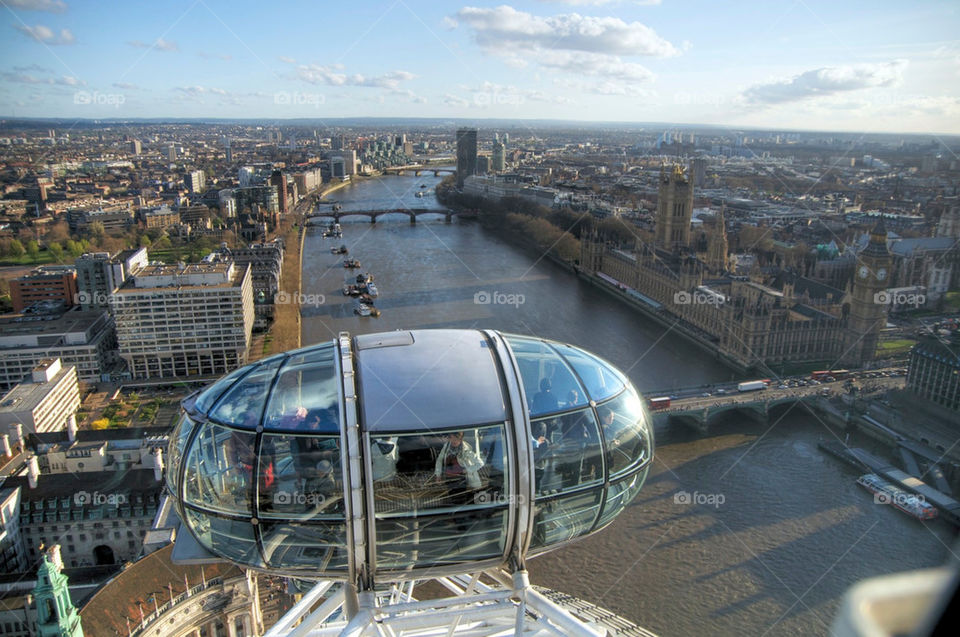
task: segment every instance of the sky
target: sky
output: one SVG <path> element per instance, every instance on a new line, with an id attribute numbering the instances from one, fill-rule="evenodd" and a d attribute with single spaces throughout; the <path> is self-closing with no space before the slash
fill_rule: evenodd
<path id="1" fill-rule="evenodd" d="M 398 0 L 375 2 L 164 0 L 125 2 L 66 0 L 0 0 L 0 117 L 126 118 L 181 117 L 268 118 L 405 117 L 548 119 L 716 125 L 780 129 L 960 134 L 960 4 L 952 1 L 769 0 L 536 0 L 509 3 Z"/>

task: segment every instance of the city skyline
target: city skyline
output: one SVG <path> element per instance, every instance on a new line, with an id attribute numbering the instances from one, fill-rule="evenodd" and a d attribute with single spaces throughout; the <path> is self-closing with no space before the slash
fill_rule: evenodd
<path id="1" fill-rule="evenodd" d="M 250 3 L 184 2 L 165 7 L 111 6 L 109 16 L 95 3 L 56 0 L 2 0 L 4 41 L 0 46 L 5 62 L 0 69 L 0 115 L 5 117 L 98 118 L 277 118 L 405 117 L 636 122 L 828 131 L 960 134 L 960 41 L 951 37 L 958 10 L 929 2 L 911 6 L 801 2 L 785 7 L 751 3 L 716 11 L 709 3 L 685 4 L 674 1 L 552 0 L 436 6 L 403 0 L 356 8 L 290 3 L 281 8 Z"/>

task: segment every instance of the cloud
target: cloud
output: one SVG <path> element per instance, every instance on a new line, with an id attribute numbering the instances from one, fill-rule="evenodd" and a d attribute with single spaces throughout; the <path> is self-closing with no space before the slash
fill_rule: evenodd
<path id="1" fill-rule="evenodd" d="M 24 66 L 17 66 L 13 67 L 13 70 L 19 72 L 28 72 L 33 71 L 45 73 L 52 73 L 52 70 L 46 67 L 41 66 L 37 64 L 31 64 Z"/>
<path id="2" fill-rule="evenodd" d="M 538 0 L 545 3 L 554 2 L 562 4 L 574 6 L 603 6 L 615 4 L 621 4 L 624 0 Z M 661 0 L 627 0 L 632 4 L 649 6 L 661 4 Z"/>
<path id="3" fill-rule="evenodd" d="M 197 55 L 204 59 L 217 59 L 225 61 L 230 61 L 232 58 L 232 56 L 228 54 L 223 54 L 209 53 L 201 51 L 197 51 Z"/>
<path id="4" fill-rule="evenodd" d="M 175 87 L 173 90 L 185 98 L 198 99 L 207 94 L 221 96 L 219 97 L 228 98 L 232 97 L 231 93 L 223 89 L 219 88 L 206 87 L 199 85 L 185 86 Z"/>
<path id="5" fill-rule="evenodd" d="M 649 27 L 639 22 L 625 22 L 619 18 L 583 16 L 575 13 L 544 17 L 535 16 L 504 5 L 494 8 L 464 7 L 455 16 L 456 20 L 473 28 L 475 42 L 486 51 L 493 54 L 525 52 L 530 53 L 561 50 L 617 55 L 666 57 L 680 54 L 679 50 Z"/>
<path id="6" fill-rule="evenodd" d="M 293 58 L 284 56 L 279 56 L 278 59 L 282 62 L 288 64 L 295 64 L 296 62 L 297 61 Z"/>
<path id="7" fill-rule="evenodd" d="M 43 11 L 53 13 L 64 13 L 67 9 L 67 4 L 59 0 L 4 0 L 4 2 L 9 8 L 26 10 Z"/>
<path id="8" fill-rule="evenodd" d="M 61 86 L 85 86 L 86 82 L 82 81 L 75 77 L 71 76 L 49 77 L 44 78 L 21 72 L 0 72 L 0 78 L 14 83 L 40 85 Z"/>
<path id="9" fill-rule="evenodd" d="M 762 105 L 788 103 L 850 91 L 893 86 L 900 82 L 907 65 L 907 60 L 894 60 L 886 63 L 849 65 L 814 69 L 786 79 L 751 86 L 743 92 L 744 99 L 749 103 Z"/>
<path id="10" fill-rule="evenodd" d="M 124 82 L 117 82 L 112 84 L 113 87 L 121 89 L 130 90 L 140 90 L 140 87 L 136 85 Z"/>
<path id="11" fill-rule="evenodd" d="M 460 108 L 467 108 L 469 105 L 469 101 L 465 99 L 448 93 L 444 95 L 443 99 L 443 103 L 446 105 L 455 107 Z"/>
<path id="12" fill-rule="evenodd" d="M 458 26 L 458 21 L 454 18 L 449 16 L 445 16 L 441 21 L 442 27 L 446 30 L 455 30 Z"/>
<path id="13" fill-rule="evenodd" d="M 311 84 L 323 84 L 333 86 L 352 86 L 397 89 L 401 82 L 415 79 L 415 75 L 409 72 L 400 70 L 393 71 L 377 76 L 365 76 L 361 74 L 355 74 L 349 75 L 342 72 L 342 65 L 336 65 L 324 66 L 312 64 L 310 65 L 300 65 L 297 70 L 297 77 L 302 80 Z"/>
<path id="14" fill-rule="evenodd" d="M 24 25 L 18 25 L 14 27 L 28 37 L 36 41 L 49 45 L 71 45 L 76 43 L 75 38 L 69 29 L 62 29 L 58 35 L 53 32 L 50 28 L 43 25 L 30 26 Z"/>
<path id="15" fill-rule="evenodd" d="M 643 65 L 630 62 L 625 62 L 618 56 L 584 53 L 558 52 L 547 57 L 539 59 L 538 63 L 543 67 L 566 72 L 577 75 L 584 75 L 602 77 L 629 83 L 637 83 L 651 81 L 655 75 Z"/>
<path id="16" fill-rule="evenodd" d="M 165 52 L 175 52 L 179 51 L 178 45 L 174 42 L 158 38 L 155 42 L 151 44 L 136 40 L 128 41 L 127 45 L 137 48 L 143 48 L 152 49 Z"/>

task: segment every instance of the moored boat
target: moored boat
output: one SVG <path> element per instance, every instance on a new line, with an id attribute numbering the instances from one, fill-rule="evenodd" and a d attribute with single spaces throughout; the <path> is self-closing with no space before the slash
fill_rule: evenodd
<path id="1" fill-rule="evenodd" d="M 937 517 L 937 509 L 925 501 L 922 497 L 900 488 L 878 475 L 870 473 L 862 475 L 857 479 L 857 483 L 873 493 L 875 502 L 883 504 L 889 504 L 901 511 L 919 520 L 929 520 Z"/>

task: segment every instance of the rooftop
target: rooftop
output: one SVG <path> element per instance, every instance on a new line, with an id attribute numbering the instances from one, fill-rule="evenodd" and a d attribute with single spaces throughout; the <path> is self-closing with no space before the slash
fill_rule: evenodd
<path id="1" fill-rule="evenodd" d="M 106 310 L 89 310 L 85 311 L 76 307 L 61 313 L 42 314 L 20 313 L 0 316 L 0 336 L 34 335 L 38 336 L 45 335 L 82 332 L 88 330 L 99 322 L 105 320 Z"/>
<path id="2" fill-rule="evenodd" d="M 47 382 L 32 382 L 29 377 L 6 393 L 0 400 L 0 413 L 14 413 L 31 412 L 46 398 L 50 391 L 66 377 L 70 375 L 76 375 L 76 367 L 71 365 L 61 368 L 54 377 Z"/>

